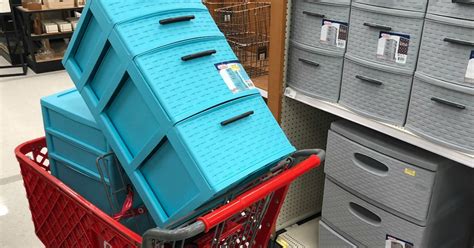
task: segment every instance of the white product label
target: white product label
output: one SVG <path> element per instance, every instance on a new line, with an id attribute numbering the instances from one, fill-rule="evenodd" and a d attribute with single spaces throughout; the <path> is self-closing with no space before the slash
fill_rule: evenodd
<path id="1" fill-rule="evenodd" d="M 382 31 L 379 36 L 377 52 L 377 58 L 397 63 L 402 64 L 406 64 L 408 58 L 408 54 L 410 39 L 409 35 L 387 32 Z"/>
<path id="2" fill-rule="evenodd" d="M 231 61 L 222 63 L 215 65 L 221 76 L 228 87 L 234 94 L 247 90 L 254 89 L 256 88 L 252 81 L 242 66 L 239 61 Z"/>
<path id="3" fill-rule="evenodd" d="M 297 92 L 290 88 L 286 88 L 285 91 L 285 95 L 289 97 L 294 99 L 295 97 L 296 99 L 297 93 Z"/>
<path id="4" fill-rule="evenodd" d="M 395 237 L 390 235 L 386 235 L 386 237 L 385 248 L 414 248 L 414 247 L 413 243 L 408 242 Z"/>
<path id="5" fill-rule="evenodd" d="M 340 48 L 345 48 L 347 43 L 348 35 L 348 23 L 331 20 L 325 19 L 323 19 L 322 24 L 320 41 L 322 43 Z"/>
<path id="6" fill-rule="evenodd" d="M 473 83 L 474 85 L 474 50 L 472 50 L 470 55 L 470 59 L 469 59 L 467 68 L 465 78 L 466 83 Z"/>

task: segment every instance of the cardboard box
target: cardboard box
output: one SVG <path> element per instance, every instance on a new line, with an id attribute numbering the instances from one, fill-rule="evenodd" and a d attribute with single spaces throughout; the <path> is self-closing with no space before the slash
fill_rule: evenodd
<path id="1" fill-rule="evenodd" d="M 75 0 L 43 0 L 43 4 L 48 8 L 52 9 L 57 8 L 70 8 L 75 7 Z"/>

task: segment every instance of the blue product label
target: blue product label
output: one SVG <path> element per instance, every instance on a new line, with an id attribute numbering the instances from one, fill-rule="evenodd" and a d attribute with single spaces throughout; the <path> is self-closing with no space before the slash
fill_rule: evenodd
<path id="1" fill-rule="evenodd" d="M 234 93 L 238 93 L 247 90 L 254 89 L 255 87 L 252 81 L 239 61 L 229 61 L 224 63 L 215 64 L 216 68 L 231 92 Z"/>
<path id="2" fill-rule="evenodd" d="M 344 22 L 337 21 L 335 20 L 323 19 L 322 22 L 321 35 L 320 39 L 321 43 L 340 48 L 345 48 L 347 43 L 349 26 L 348 23 Z"/>
<path id="3" fill-rule="evenodd" d="M 397 33 L 393 32 L 388 32 L 382 31 L 379 35 L 377 51 L 377 58 L 401 64 L 406 64 L 408 57 L 409 48 L 410 42 L 410 36 L 406 34 Z"/>

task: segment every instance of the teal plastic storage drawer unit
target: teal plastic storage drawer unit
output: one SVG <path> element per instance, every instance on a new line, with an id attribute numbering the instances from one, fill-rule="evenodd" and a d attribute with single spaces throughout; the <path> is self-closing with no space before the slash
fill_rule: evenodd
<path id="1" fill-rule="evenodd" d="M 124 71 L 134 56 L 171 43 L 197 37 L 216 36 L 223 36 L 212 19 L 207 9 L 199 0 L 179 1 L 142 1 L 134 0 L 130 1 L 116 0 L 93 0 L 88 2 L 77 28 L 63 62 L 79 90 L 94 76 L 99 80 L 108 79 L 115 73 Z"/>
<path id="2" fill-rule="evenodd" d="M 100 171 L 96 164 L 97 158 L 111 152 L 110 148 L 101 132 L 98 128 L 90 112 L 77 90 L 73 89 L 43 98 L 41 102 L 48 147 L 48 152 L 52 174 L 89 201 L 109 215 L 117 214 L 121 209 L 127 195 L 127 186 L 131 183 L 113 156 L 108 156 L 101 160 Z M 155 225 L 148 213 L 125 219 L 121 222 L 137 232 L 143 232 Z M 143 201 L 136 195 L 133 206 L 138 207 L 143 206 Z"/>

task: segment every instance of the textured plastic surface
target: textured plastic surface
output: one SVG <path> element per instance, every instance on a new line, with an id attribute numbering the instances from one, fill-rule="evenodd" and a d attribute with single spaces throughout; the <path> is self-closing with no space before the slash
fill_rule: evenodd
<path id="1" fill-rule="evenodd" d="M 302 91 L 307 95 L 333 102 L 337 102 L 339 99 L 339 95 L 341 83 L 343 64 L 343 53 L 334 52 L 313 48 L 293 42 L 291 42 L 291 46 L 289 52 L 289 59 L 287 79 L 288 85 Z"/>
<path id="2" fill-rule="evenodd" d="M 436 174 L 418 167 L 385 155 L 363 146 L 330 130 L 328 142 L 328 155 L 325 168 L 325 173 L 332 178 L 352 189 L 403 215 L 412 217 L 422 222 L 426 221 L 428 214 L 432 192 Z M 411 177 L 406 172 L 413 172 Z"/>
<path id="3" fill-rule="evenodd" d="M 315 47 L 345 52 L 345 47 L 341 48 L 321 42 L 321 30 L 323 23 L 323 19 L 337 21 L 345 23 L 349 23 L 350 6 L 317 1 L 313 3 L 303 0 L 293 1 L 291 28 L 291 39 L 299 43 Z"/>
<path id="4" fill-rule="evenodd" d="M 349 5 L 351 4 L 351 0 L 302 0 L 304 1 L 312 3 L 316 3 L 327 4 L 329 3 L 341 5 Z"/>
<path id="5" fill-rule="evenodd" d="M 463 4 L 461 0 L 456 3 L 452 0 L 430 0 L 428 6 L 428 13 L 433 14 L 451 17 L 462 19 L 474 20 L 474 5 L 472 5 L 472 1 L 470 2 L 471 4 Z"/>
<path id="6" fill-rule="evenodd" d="M 317 247 L 326 248 L 356 248 L 357 246 L 351 243 L 335 231 L 333 230 L 322 221 L 320 221 L 319 224 L 319 246 Z"/>
<path id="7" fill-rule="evenodd" d="M 354 2 L 371 5 L 381 7 L 396 9 L 407 10 L 425 12 L 427 7 L 428 0 L 404 0 L 398 1 L 376 0 L 354 0 Z"/>
<path id="8" fill-rule="evenodd" d="M 424 13 L 383 8 L 353 3 L 352 5 L 347 53 L 377 63 L 412 71 L 415 70 L 421 39 L 423 24 Z M 377 58 L 377 48 L 379 43 L 380 31 L 398 33 L 410 36 L 407 60 L 405 64 L 395 62 L 384 59 Z M 390 28 L 390 31 L 376 27 L 370 27 L 363 24 L 378 25 Z"/>
<path id="9" fill-rule="evenodd" d="M 472 154 L 474 154 L 474 134 L 473 130 L 474 124 L 474 89 L 472 88 L 451 84 L 431 78 L 418 72 L 415 77 L 411 100 L 406 127 L 411 130 L 433 141 L 451 148 Z M 463 109 L 458 108 L 448 105 L 433 101 L 432 98 L 436 98 L 451 102 L 465 107 Z"/>
<path id="10" fill-rule="evenodd" d="M 425 23 L 417 70 L 417 71 L 438 79 L 465 86 L 474 87 L 474 80 L 470 81 L 466 80 L 466 72 L 472 51 L 474 51 L 474 21 L 469 21 L 437 16 L 428 14 Z M 471 45 L 445 41 L 444 38 L 453 39 L 459 41 L 464 41 L 471 42 Z M 474 16 L 474 7 L 472 10 Z"/>
<path id="11" fill-rule="evenodd" d="M 403 126 L 405 122 L 410 95 L 411 86 L 413 76 L 404 74 L 404 72 L 371 62 L 359 59 L 346 55 L 343 74 L 340 99 L 339 103 L 357 112 L 375 119 L 392 124 Z M 367 81 L 374 80 L 378 83 Z"/>

